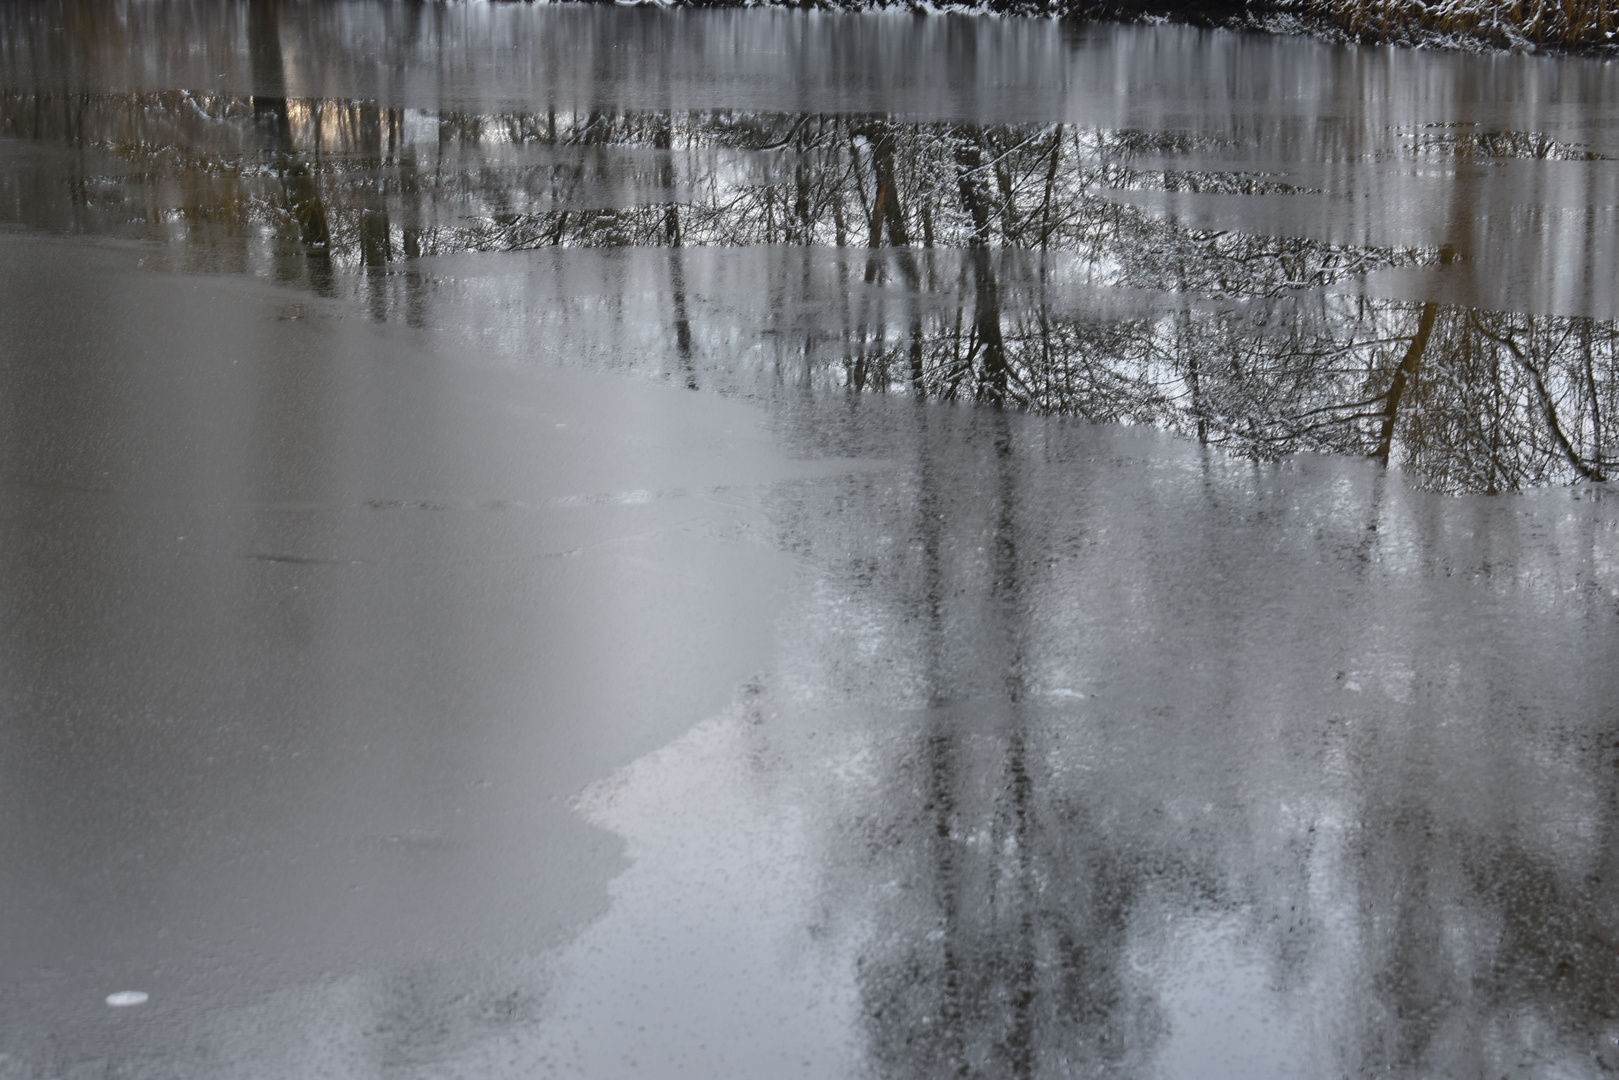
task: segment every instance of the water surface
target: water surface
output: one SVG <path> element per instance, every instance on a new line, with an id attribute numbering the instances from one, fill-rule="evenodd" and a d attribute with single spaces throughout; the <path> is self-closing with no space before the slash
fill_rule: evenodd
<path id="1" fill-rule="evenodd" d="M 510 6 L 159 2 L 0 9 L 0 606 L 1 1075 L 262 1076 L 1594 1076 L 1619 1067 L 1615 679 L 1619 520 L 1606 480 L 1616 461 L 1619 83 L 1598 61 L 1364 49 L 1172 27 L 1072 27 L 1022 20 Z"/>

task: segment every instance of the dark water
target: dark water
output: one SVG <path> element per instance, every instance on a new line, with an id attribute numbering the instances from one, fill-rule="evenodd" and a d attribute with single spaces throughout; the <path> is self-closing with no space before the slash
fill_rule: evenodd
<path id="1" fill-rule="evenodd" d="M 1300 39 L 994 19 L 509 6 L 171 3 L 0 6 L 0 651 L 0 1077 L 117 1076 L 1601 1076 L 1619 1065 L 1619 508 L 1610 495 L 1619 404 L 1619 75 L 1596 61 L 1330 47 Z"/>

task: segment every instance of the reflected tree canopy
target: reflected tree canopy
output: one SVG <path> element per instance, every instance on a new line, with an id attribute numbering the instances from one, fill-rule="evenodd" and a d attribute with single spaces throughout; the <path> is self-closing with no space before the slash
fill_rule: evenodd
<path id="1" fill-rule="evenodd" d="M 785 260 L 772 291 L 827 299 L 836 313 L 804 331 L 804 376 L 858 390 L 982 402 L 1105 421 L 1152 424 L 1256 458 L 1310 450 L 1360 454 L 1398 463 L 1439 490 L 1490 492 L 1607 475 L 1614 465 L 1618 324 L 1608 319 L 1495 310 L 1435 299 L 1389 299 L 1366 291 L 1367 274 L 1394 270 L 1432 281 L 1467 274 L 1476 235 L 1461 191 L 1454 242 L 1430 249 L 1347 244 L 1238 229 L 1190 227 L 1138 200 L 1141 195 L 1271 200 L 1312 193 L 1254 168 L 1223 168 L 1220 140 L 1183 134 L 1052 125 L 905 123 L 879 116 L 594 111 L 469 115 L 380 108 L 363 102 L 170 93 L 69 97 L 10 89 L 0 121 L 6 134 L 76 151 L 71 177 L 10 171 L 12 217 L 49 227 L 196 241 L 320 286 L 334 267 L 376 271 L 396 260 L 460 252 L 571 248 L 783 246 L 842 252 L 833 278 L 794 282 Z M 1424 131 L 1407 141 L 1406 155 L 1443 164 L 1590 159 L 1595 152 L 1524 133 Z M 672 326 L 688 360 L 725 366 L 725 357 L 703 347 L 703 313 L 687 302 L 679 258 L 669 264 Z M 254 54 L 273 82 L 280 58 Z"/>

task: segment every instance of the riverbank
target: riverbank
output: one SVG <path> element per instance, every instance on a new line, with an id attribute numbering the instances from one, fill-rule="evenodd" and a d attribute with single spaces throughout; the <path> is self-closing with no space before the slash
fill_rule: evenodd
<path id="1" fill-rule="evenodd" d="M 1080 21 L 1098 19 L 1131 22 L 1174 22 L 1219 28 L 1308 35 L 1335 41 L 1477 51 L 1505 50 L 1531 52 L 1544 50 L 1601 56 L 1619 55 L 1619 6 L 1611 0 L 944 0 L 786 0 L 777 6 L 849 11 L 908 8 L 917 12 L 979 12 Z M 673 6 L 713 7 L 757 6 L 756 0 L 698 0 Z"/>
<path id="2" fill-rule="evenodd" d="M 1544 49 L 1609 56 L 1619 50 L 1619 10 L 1607 0 L 1542 0 L 1533 3 L 1520 0 L 1279 0 L 1228 6 L 1239 9 L 1205 16 L 1194 3 L 1184 15 L 1165 7 L 1161 17 L 1286 33 L 1307 33 L 1332 40 L 1480 51 L 1499 49 L 1534 52 Z"/>

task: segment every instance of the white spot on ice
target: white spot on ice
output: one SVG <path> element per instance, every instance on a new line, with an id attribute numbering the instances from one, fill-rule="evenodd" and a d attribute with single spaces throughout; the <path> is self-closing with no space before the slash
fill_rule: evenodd
<path id="1" fill-rule="evenodd" d="M 126 1007 L 144 1004 L 149 1000 L 149 996 L 146 992 L 138 991 L 119 991 L 108 995 L 105 1002 L 111 1007 Z"/>

